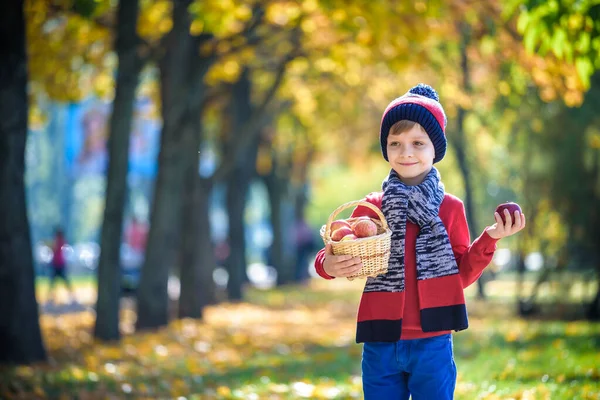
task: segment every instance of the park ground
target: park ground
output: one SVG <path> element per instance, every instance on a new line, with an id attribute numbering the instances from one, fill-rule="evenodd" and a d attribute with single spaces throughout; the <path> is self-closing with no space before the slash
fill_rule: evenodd
<path id="1" fill-rule="evenodd" d="M 125 335 L 120 343 L 106 344 L 94 340 L 92 333 L 94 314 L 90 306 L 94 296 L 93 283 L 84 280 L 76 284 L 79 305 L 67 313 L 43 311 L 40 320 L 49 357 L 48 363 L 0 369 L 0 398 L 5 399 L 208 399 L 362 399 L 360 372 L 361 345 L 354 343 L 355 318 L 362 282 L 337 279 L 333 281 L 314 280 L 308 285 L 265 290 L 250 289 L 243 303 L 225 303 L 208 307 L 203 321 L 181 320 L 155 332 L 134 332 L 135 313 L 125 299 L 120 326 Z M 569 399 L 600 399 L 600 323 L 587 323 L 562 305 L 556 305 L 560 320 L 548 317 L 525 320 L 514 316 L 513 282 L 500 280 L 488 283 L 489 300 L 481 301 L 474 298 L 475 288 L 468 289 L 470 321 L 470 329 L 454 334 L 454 350 L 459 373 L 455 399 Z M 46 288 L 43 282 L 38 287 L 38 297 L 44 305 Z M 67 300 L 64 291 L 54 307 Z"/>

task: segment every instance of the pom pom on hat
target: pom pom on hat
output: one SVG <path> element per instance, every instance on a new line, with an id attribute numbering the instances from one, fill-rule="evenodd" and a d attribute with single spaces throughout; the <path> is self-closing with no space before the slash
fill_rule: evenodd
<path id="1" fill-rule="evenodd" d="M 420 83 L 409 90 L 409 93 L 420 95 L 426 97 L 427 97 L 436 101 L 439 102 L 439 96 L 437 92 L 431 86 L 421 83 Z"/>
<path id="2" fill-rule="evenodd" d="M 397 122 L 401 120 L 408 120 L 419 123 L 427 133 L 433 143 L 435 150 L 435 154 L 434 163 L 439 162 L 444 156 L 446 151 L 447 143 L 445 135 L 446 122 L 447 122 L 443 108 L 440 103 L 438 94 L 431 86 L 420 83 L 410 89 L 406 94 L 392 101 L 384 111 L 381 122 L 380 135 L 380 141 L 382 153 L 387 162 L 388 159 L 387 154 L 387 138 L 391 127 Z"/>

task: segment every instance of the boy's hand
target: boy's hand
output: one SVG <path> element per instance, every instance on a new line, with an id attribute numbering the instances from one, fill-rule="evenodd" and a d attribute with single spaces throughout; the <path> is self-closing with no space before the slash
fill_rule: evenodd
<path id="1" fill-rule="evenodd" d="M 511 216 L 510 212 L 506 209 L 502 212 L 504 212 L 506 222 L 503 221 L 499 213 L 495 212 L 494 215 L 496 223 L 486 229 L 487 233 L 494 239 L 499 239 L 515 234 L 520 231 L 524 228 L 526 224 L 525 215 L 516 210 L 512 216 Z M 514 219 L 514 226 L 513 223 L 513 217 Z"/>
<path id="2" fill-rule="evenodd" d="M 359 272 L 363 265 L 359 257 L 355 257 L 350 255 L 334 255 L 331 244 L 327 244 L 325 248 L 325 256 L 323 266 L 324 271 L 329 275 L 333 277 L 347 277 Z"/>

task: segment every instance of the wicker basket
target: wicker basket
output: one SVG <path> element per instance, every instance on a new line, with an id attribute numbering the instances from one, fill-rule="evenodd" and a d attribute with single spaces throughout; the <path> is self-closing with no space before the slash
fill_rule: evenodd
<path id="1" fill-rule="evenodd" d="M 332 250 L 335 255 L 350 255 L 360 257 L 363 264 L 362 268 L 358 273 L 348 277 L 348 279 L 372 277 L 387 273 L 391 242 L 391 231 L 384 216 L 379 208 L 368 202 L 360 200 L 346 203 L 335 209 L 329 217 L 327 224 L 322 226 L 320 233 L 326 246 L 329 242 L 332 246 Z M 361 205 L 371 209 L 379 216 L 379 220 L 370 218 L 378 226 L 378 234 L 370 237 L 341 241 L 331 241 L 331 225 L 338 213 L 347 208 L 353 207 Z M 347 220 L 350 224 L 360 218 L 348 218 Z"/>

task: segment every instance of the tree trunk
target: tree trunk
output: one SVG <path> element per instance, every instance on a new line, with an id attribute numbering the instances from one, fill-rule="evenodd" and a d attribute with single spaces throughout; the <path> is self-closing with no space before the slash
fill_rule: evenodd
<path id="1" fill-rule="evenodd" d="M 237 138 L 246 135 L 252 135 L 249 145 L 242 149 L 239 157 L 234 160 L 235 166 L 226 177 L 227 191 L 226 195 L 229 220 L 228 238 L 231 251 L 226 264 L 229 274 L 229 278 L 227 286 L 228 298 L 234 301 L 242 299 L 243 293 L 243 286 L 246 281 L 246 269 L 247 265 L 246 254 L 245 229 L 244 212 L 250 183 L 255 175 L 256 160 L 258 151 L 259 136 L 249 131 L 248 125 L 254 111 L 251 104 L 251 86 L 249 69 L 245 68 L 237 82 L 233 85 L 231 100 L 232 119 L 230 144 L 234 146 Z"/>
<path id="2" fill-rule="evenodd" d="M 210 180 L 203 181 L 198 174 L 200 141 L 201 133 L 197 123 L 190 125 L 191 130 L 186 137 L 186 152 L 184 156 L 188 164 L 185 169 L 185 188 L 183 198 L 181 257 L 181 293 L 179 299 L 179 318 L 202 318 L 202 312 L 205 306 L 215 302 L 215 286 L 212 276 L 216 264 L 212 245 L 209 213 L 211 186 Z M 200 119 L 200 109 L 195 118 Z"/>
<path id="3" fill-rule="evenodd" d="M 458 164 L 463 178 L 465 189 L 465 206 L 466 216 L 468 221 L 469 229 L 472 239 L 476 237 L 477 233 L 476 228 L 476 216 L 474 211 L 472 179 L 469 168 L 469 164 L 464 146 L 464 133 L 462 133 L 464 117 L 464 110 L 460 109 L 457 116 L 457 136 L 459 136 L 459 140 L 456 140 L 454 146 Z"/>
<path id="4" fill-rule="evenodd" d="M 270 262 L 277 272 L 278 279 L 285 274 L 283 266 L 285 265 L 283 247 L 283 240 L 282 205 L 282 198 L 283 192 L 279 186 L 277 177 L 272 169 L 269 174 L 264 177 L 264 180 L 268 195 L 270 214 L 270 218 L 273 240 L 270 249 Z"/>
<path id="5" fill-rule="evenodd" d="M 0 364 L 10 363 L 21 364 L 45 360 L 46 356 L 39 325 L 38 306 L 35 294 L 35 279 L 30 232 L 27 213 L 24 178 L 25 170 L 25 151 L 28 129 L 27 66 L 23 1 L 6 2 L 0 15 L 0 35 L 3 39 L 0 43 L 0 202 L 1 206 L 0 233 Z"/>
<path id="6" fill-rule="evenodd" d="M 229 276 L 227 287 L 228 299 L 232 301 L 242 300 L 243 294 L 243 288 L 245 281 L 246 265 L 246 250 L 245 233 L 244 214 L 249 184 L 247 178 L 237 167 L 229 176 L 227 180 L 227 188 L 226 199 L 229 221 L 228 239 L 231 251 L 226 261 L 226 265 Z"/>
<path id="7" fill-rule="evenodd" d="M 544 135 L 548 139 L 547 146 L 544 150 L 550 160 L 554 161 L 549 170 L 551 182 L 551 204 L 564 215 L 569 227 L 570 238 L 572 245 L 567 247 L 568 251 L 567 257 L 585 266 L 595 267 L 600 284 L 600 214 L 600 194 L 597 189 L 600 176 L 599 164 L 597 160 L 598 149 L 591 149 L 584 133 L 593 129 L 597 124 L 597 106 L 600 102 L 600 70 L 591 77 L 591 84 L 580 107 L 574 108 L 563 106 L 561 111 L 555 115 Z M 588 319 L 598 319 L 600 315 L 600 286 L 594 298 L 587 306 L 586 312 Z M 566 131 L 576 133 L 568 136 L 563 135 Z"/>
<path id="8" fill-rule="evenodd" d="M 464 126 L 465 110 L 460 107 L 459 106 L 457 116 L 457 127 L 456 138 L 452 141 L 454 144 L 454 148 L 457 160 L 463 179 L 465 191 L 465 199 L 464 197 L 465 210 L 469 228 L 471 239 L 472 240 L 477 237 L 477 219 L 474 211 L 473 198 L 472 178 L 470 173 L 465 146 L 466 141 L 464 135 Z M 482 299 L 486 299 L 483 276 L 477 279 L 478 297 Z"/>
<path id="9" fill-rule="evenodd" d="M 294 212 L 294 218 L 298 223 L 307 224 L 306 219 L 306 206 L 309 200 L 309 195 L 310 185 L 308 181 L 309 166 L 313 157 L 314 150 L 310 144 L 305 154 L 296 161 L 294 166 L 296 170 L 297 182 L 293 187 L 292 193 L 293 193 L 292 207 Z M 295 257 L 294 264 L 295 268 L 294 281 L 300 284 L 305 283 L 310 277 L 309 270 L 313 267 L 308 265 L 312 254 L 317 250 L 317 241 L 312 233 L 310 238 L 304 237 L 304 234 L 298 233 L 291 238 L 295 239 L 292 243 L 294 250 Z"/>
<path id="10" fill-rule="evenodd" d="M 216 60 L 215 55 L 201 56 L 198 51 L 201 42 L 212 39 L 210 35 L 196 37 L 189 49 L 192 62 L 188 72 L 189 77 L 187 111 L 185 115 L 185 131 L 183 150 L 181 156 L 184 163 L 184 181 L 182 227 L 182 240 L 180 244 L 180 292 L 178 318 L 202 318 L 202 312 L 204 307 L 215 302 L 216 293 L 212 273 L 216 265 L 211 238 L 210 221 L 209 217 L 210 195 L 212 187 L 212 180 L 202 180 L 199 175 L 200 151 L 202 140 L 202 132 L 200 120 L 202 116 L 203 101 L 206 90 L 204 83 L 204 78 L 210 67 Z"/>
<path id="11" fill-rule="evenodd" d="M 463 178 L 465 193 L 464 204 L 470 233 L 472 241 L 477 236 L 478 232 L 477 228 L 478 226 L 476 215 L 474 211 L 474 199 L 473 190 L 467 151 L 468 149 L 466 137 L 464 130 L 464 121 L 467 113 L 465 109 L 459 106 L 457 110 L 456 127 L 456 137 L 451 142 L 453 145 L 459 167 Z M 463 80 L 463 89 L 466 93 L 470 93 L 471 87 L 467 49 L 470 39 L 470 34 L 467 27 L 463 24 L 461 27 L 462 40 L 461 47 L 461 65 Z M 478 298 L 486 299 L 483 276 L 477 280 L 478 294 Z"/>
<path id="12" fill-rule="evenodd" d="M 212 275 L 216 265 L 211 237 L 209 213 L 211 187 L 210 182 L 201 180 L 198 175 L 199 153 L 195 151 L 196 156 L 191 167 L 187 169 L 185 177 L 184 210 L 182 229 L 181 268 L 180 280 L 181 284 L 181 289 L 179 301 L 179 318 L 202 318 L 203 308 L 207 305 L 215 303 L 215 286 Z"/>
<path id="13" fill-rule="evenodd" d="M 136 32 L 139 0 L 119 1 L 117 28 L 116 49 L 119 61 L 116 83 L 116 91 L 112 110 L 108 143 L 110 159 L 109 163 L 104 217 L 101 234 L 101 250 L 98 268 L 98 293 L 96 311 L 97 315 L 94 332 L 95 337 L 105 340 L 119 340 L 119 304 L 121 283 L 120 258 L 120 247 L 122 235 L 123 218 L 127 189 L 128 155 L 135 97 L 142 62 L 137 52 L 138 39 Z"/>
<path id="14" fill-rule="evenodd" d="M 289 192 L 289 180 L 280 178 L 274 168 L 269 175 L 265 177 L 265 181 L 267 188 L 269 198 L 271 214 L 271 222 L 273 233 L 273 241 L 271 250 L 273 266 L 277 272 L 277 284 L 278 286 L 294 282 L 294 264 L 295 260 L 293 251 L 294 245 L 292 236 L 294 223 L 293 213 L 285 212 L 290 205 Z"/>
<path id="15" fill-rule="evenodd" d="M 250 70 L 246 66 L 237 82 L 233 85 L 231 104 L 233 119 L 230 129 L 231 139 L 224 144 L 223 149 L 224 159 L 233 160 L 228 163 L 222 163 L 213 178 L 218 181 L 222 176 L 227 185 L 227 205 L 229 212 L 229 234 L 230 256 L 226 263 L 229 274 L 227 289 L 230 300 L 239 300 L 242 296 L 242 286 L 247 280 L 244 229 L 244 208 L 250 181 L 255 176 L 257 155 L 260 141 L 259 133 L 266 123 L 267 109 L 283 80 L 286 66 L 294 57 L 294 51 L 286 56 L 276 70 L 274 81 L 258 106 L 253 107 L 251 101 L 251 83 L 249 78 Z M 295 30 L 293 34 L 295 38 L 299 31 Z M 268 118 L 273 118 L 272 113 Z"/>
<path id="16" fill-rule="evenodd" d="M 296 218 L 300 220 L 306 220 L 306 206 L 309 200 L 307 194 L 308 182 L 304 181 L 296 187 L 294 194 L 294 206 Z"/>
<path id="17" fill-rule="evenodd" d="M 182 206 L 184 210 L 181 214 L 181 240 L 179 244 L 180 290 L 180 295 L 177 315 L 181 318 L 201 318 L 202 310 L 198 287 L 200 282 L 198 272 L 193 263 L 196 258 L 194 254 L 197 250 L 196 233 L 199 215 L 198 209 L 200 192 L 198 170 L 198 148 L 193 134 L 195 130 L 192 124 L 187 120 L 185 131 L 189 131 L 184 136 L 184 149 L 194 149 L 192 157 L 188 151 L 182 154 L 182 158 L 185 164 L 183 168 L 184 174 L 184 184 Z M 195 132 L 196 136 L 200 136 L 200 132 Z"/>
<path id="18" fill-rule="evenodd" d="M 586 315 L 588 319 L 592 321 L 596 321 L 600 320 L 600 269 L 598 272 L 598 285 L 595 297 L 589 305 L 587 311 Z"/>
<path id="19" fill-rule="evenodd" d="M 173 25 L 167 45 L 166 53 L 160 64 L 161 76 L 161 96 L 163 123 L 161 138 L 161 146 L 158 163 L 159 167 L 151 215 L 151 226 L 148 239 L 144 263 L 137 292 L 138 306 L 138 314 L 136 324 L 137 329 L 155 328 L 168 324 L 168 302 L 167 283 L 176 248 L 175 238 L 181 217 L 184 164 L 181 155 L 184 150 L 183 143 L 186 128 L 185 120 L 188 83 L 189 75 L 181 72 L 183 67 L 189 64 L 190 48 L 192 41 L 189 34 L 190 24 L 190 16 L 187 10 L 192 0 L 174 0 L 173 13 Z"/>

